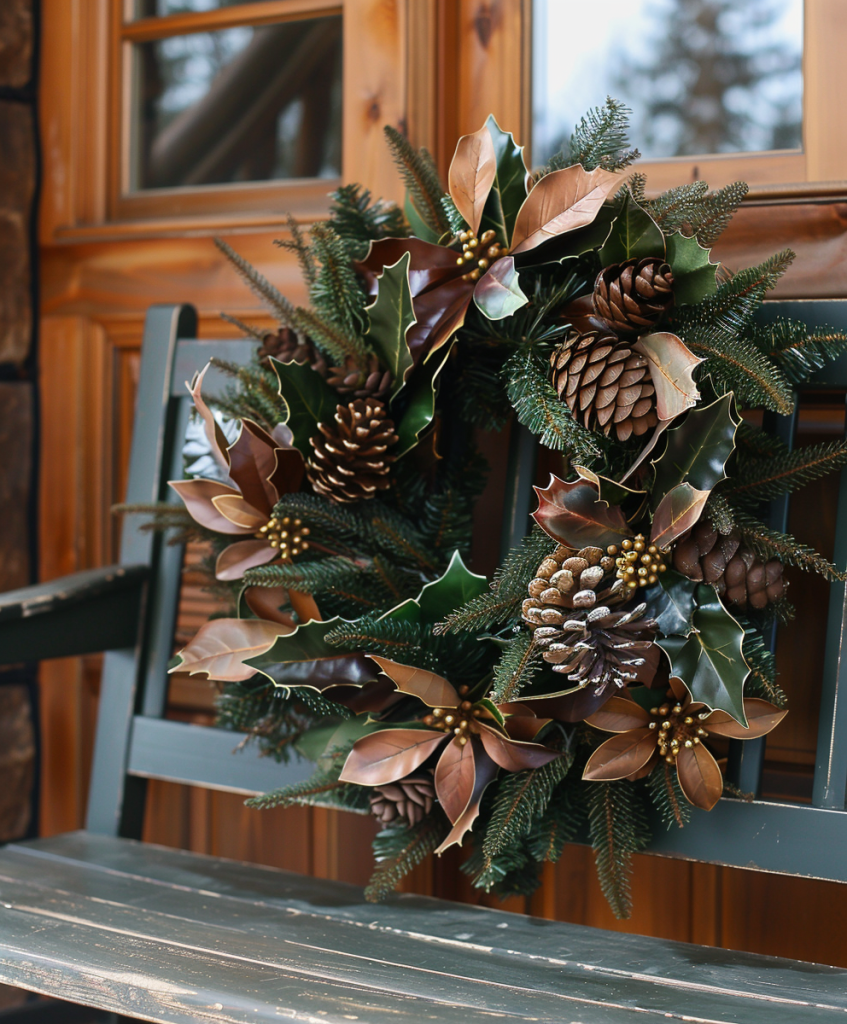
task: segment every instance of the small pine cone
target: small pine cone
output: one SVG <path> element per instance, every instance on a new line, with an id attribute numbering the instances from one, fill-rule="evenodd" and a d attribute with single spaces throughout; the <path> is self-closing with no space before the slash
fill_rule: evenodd
<path id="1" fill-rule="evenodd" d="M 373 498 L 378 491 L 385 490 L 389 485 L 388 475 L 395 456 L 387 450 L 398 441 L 393 421 L 387 417 L 384 403 L 373 400 L 358 399 L 346 405 L 338 405 L 332 424 L 318 424 L 320 435 L 310 439 L 314 452 L 306 461 L 306 474 L 315 491 L 338 503 L 347 503 Z"/>
<path id="2" fill-rule="evenodd" d="M 581 419 L 587 428 L 599 430 L 608 435 L 614 427 L 618 440 L 625 441 L 632 435 L 641 436 L 658 423 L 655 405 L 655 391 L 646 357 L 632 349 L 631 345 L 609 332 L 593 330 L 582 334 L 573 331 L 552 354 L 553 382 L 559 398 L 566 402 L 575 418 Z"/>
<path id="3" fill-rule="evenodd" d="M 641 259 L 632 259 L 605 268 L 599 273 L 594 285 L 593 304 L 597 313 L 612 324 L 618 333 L 642 333 L 656 322 L 673 300 L 673 276 L 670 266 L 660 258 L 649 257 Z"/>
<path id="4" fill-rule="evenodd" d="M 370 796 L 370 809 L 383 826 L 388 826 L 400 818 L 413 827 L 431 812 L 434 803 L 435 795 L 432 771 L 423 771 L 409 776 L 396 782 L 375 787 Z"/>
<path id="5" fill-rule="evenodd" d="M 257 357 L 263 366 L 270 368 L 270 356 L 281 362 L 293 362 L 310 365 L 313 369 L 322 374 L 326 374 L 326 362 L 309 338 L 303 338 L 291 328 L 284 326 L 275 332 L 269 332 L 264 335 L 261 346 L 257 350 Z"/>
<path id="6" fill-rule="evenodd" d="M 623 595 L 623 581 L 615 578 L 616 566 L 615 559 L 598 547 L 585 547 L 578 552 L 561 545 L 543 560 L 536 571 L 536 576 L 528 585 L 529 597 L 522 603 L 522 617 L 529 628 L 534 631 L 540 626 L 560 627 L 574 616 L 574 610 L 594 608 L 598 601 L 619 601 Z"/>
<path id="7" fill-rule="evenodd" d="M 330 367 L 327 377 L 328 383 L 341 395 L 350 395 L 354 398 L 382 398 L 387 394 L 392 384 L 392 377 L 389 371 L 380 369 L 378 358 L 373 354 L 369 354 L 365 368 L 351 356 L 345 358 L 343 367 Z"/>
<path id="8" fill-rule="evenodd" d="M 679 539 L 674 549 L 673 562 L 676 569 L 692 580 L 712 584 L 720 595 L 725 596 L 727 601 L 744 610 L 749 606 L 761 610 L 784 595 L 786 584 L 783 578 L 783 565 L 777 558 L 764 562 L 741 543 L 741 538 L 734 532 L 725 537 L 717 532 L 709 520 L 703 520 Z"/>

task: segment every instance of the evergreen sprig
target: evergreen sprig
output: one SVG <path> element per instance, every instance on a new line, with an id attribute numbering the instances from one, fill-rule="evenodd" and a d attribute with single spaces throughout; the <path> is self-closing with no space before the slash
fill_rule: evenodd
<path id="1" fill-rule="evenodd" d="M 847 352 L 847 334 L 826 328 L 812 329 L 802 322 L 780 317 L 771 324 L 754 324 L 749 330 L 748 336 L 766 357 L 777 362 L 788 379 L 794 384 L 803 383 L 828 363 Z"/>
<path id="2" fill-rule="evenodd" d="M 359 340 L 360 354 L 365 355 L 366 347 L 360 340 L 366 328 L 366 318 L 365 309 L 367 298 L 353 267 L 345 243 L 330 224 L 315 224 L 311 230 L 311 252 L 319 267 L 310 290 L 310 301 L 323 320 L 336 326 L 349 338 Z"/>
<path id="3" fill-rule="evenodd" d="M 391 126 L 385 126 L 384 131 L 391 152 L 406 187 L 421 218 L 439 237 L 451 232 L 451 225 L 441 201 L 444 191 L 434 162 L 430 154 L 424 149 L 416 150 L 404 135 Z"/>
<path id="4" fill-rule="evenodd" d="M 407 237 L 408 228 L 402 213 L 395 204 L 380 200 L 374 201 L 370 191 L 357 184 L 348 184 L 331 193 L 330 221 L 337 235 L 342 239 L 351 260 L 360 260 L 366 257 L 371 241 L 392 237 Z"/>
<path id="5" fill-rule="evenodd" d="M 370 902 L 380 902 L 392 893 L 404 877 L 438 847 L 447 835 L 449 827 L 446 817 L 439 811 L 434 811 L 415 826 L 394 826 L 379 832 L 372 843 L 377 866 L 365 890 L 365 899 Z"/>
<path id="6" fill-rule="evenodd" d="M 706 182 L 696 181 L 673 188 L 652 199 L 648 199 L 643 194 L 643 184 L 639 183 L 644 205 L 666 234 L 671 234 L 678 231 L 690 236 L 694 236 L 701 245 L 707 248 L 711 247 L 723 231 L 749 190 L 748 184 L 741 182 L 733 183 L 713 192 L 709 192 Z"/>
<path id="7" fill-rule="evenodd" d="M 651 773 L 648 780 L 648 787 L 652 801 L 669 830 L 675 825 L 682 828 L 690 821 L 692 809 L 681 790 L 676 769 L 665 762 L 661 762 Z"/>
<path id="8" fill-rule="evenodd" d="M 631 916 L 631 884 L 632 856 L 648 845 L 650 834 L 640 788 L 625 782 L 587 782 L 588 817 L 590 834 L 601 888 L 615 916 L 621 920 Z"/>
<path id="9" fill-rule="evenodd" d="M 611 171 L 622 170 L 641 156 L 638 150 L 629 148 L 628 134 L 631 111 L 625 104 L 608 96 L 603 105 L 588 111 L 576 125 L 568 143 L 567 164 L 560 158 L 553 170 L 558 169 L 558 164 L 566 165 L 581 164 L 588 171 L 598 167 Z"/>
<path id="10" fill-rule="evenodd" d="M 761 634 L 749 621 L 740 619 L 745 628 L 743 647 L 744 658 L 751 670 L 744 687 L 745 696 L 762 698 L 781 708 L 787 707 L 787 697 L 776 681 L 777 672 L 775 656 L 767 647 Z"/>
<path id="11" fill-rule="evenodd" d="M 784 494 L 790 493 L 807 484 L 847 465 L 847 441 L 838 441 L 805 446 L 764 461 L 745 459 L 739 469 L 739 473 L 726 485 L 724 491 L 732 501 L 750 503 L 772 500 Z"/>
<path id="12" fill-rule="evenodd" d="M 286 225 L 291 235 L 290 239 L 276 240 L 275 245 L 296 255 L 303 278 L 310 290 L 315 284 L 317 276 L 317 269 L 312 251 L 293 215 L 287 214 Z"/>
<path id="13" fill-rule="evenodd" d="M 770 529 L 754 517 L 742 512 L 736 512 L 735 517 L 736 527 L 743 540 L 763 562 L 775 557 L 786 564 L 810 571 L 815 571 L 831 582 L 844 582 L 847 578 L 847 571 L 840 570 L 808 546 L 799 542 L 791 535 Z"/>
<path id="14" fill-rule="evenodd" d="M 312 775 L 307 779 L 250 799 L 246 802 L 248 806 L 260 809 L 298 805 L 323 806 L 364 813 L 370 809 L 367 788 L 341 782 L 339 777 L 352 744 L 344 748 L 337 748 L 322 757 Z"/>
<path id="15" fill-rule="evenodd" d="M 245 571 L 243 578 L 244 584 L 248 586 L 273 587 L 283 587 L 313 593 L 332 587 L 348 587 L 363 571 L 363 567 L 352 562 L 346 558 L 338 556 L 331 556 L 326 558 L 306 562 L 302 561 L 261 566 Z"/>
<path id="16" fill-rule="evenodd" d="M 562 782 L 556 786 L 550 796 L 546 810 L 543 814 L 534 818 L 527 840 L 527 848 L 531 856 L 539 863 L 547 861 L 554 863 L 558 862 L 566 843 L 573 840 L 584 823 L 586 818 L 585 794 L 582 781 L 578 774 L 570 770 Z"/>
<path id="17" fill-rule="evenodd" d="M 541 659 L 542 650 L 534 641 L 533 635 L 525 630 L 520 632 L 504 651 L 494 671 L 494 678 L 492 686 L 492 699 L 497 703 L 514 701 L 544 665 Z"/>

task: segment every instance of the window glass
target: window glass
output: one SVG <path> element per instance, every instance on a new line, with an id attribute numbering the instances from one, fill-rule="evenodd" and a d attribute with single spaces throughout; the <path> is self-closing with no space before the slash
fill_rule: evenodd
<path id="1" fill-rule="evenodd" d="M 335 16 L 251 28 L 243 27 L 177 36 L 133 45 L 131 189 L 139 189 L 309 177 L 334 177 L 340 174 L 341 122 L 341 17 Z"/>
<path id="2" fill-rule="evenodd" d="M 253 2 L 253 0 L 135 0 L 134 13 L 135 18 L 146 18 L 188 13 L 203 12 L 233 6 L 247 2 Z"/>
<path id="3" fill-rule="evenodd" d="M 577 119 L 588 109 L 600 105 L 608 94 L 624 101 L 633 110 L 631 136 L 646 159 L 798 148 L 802 146 L 802 42 L 803 0 L 602 0 L 593 4 L 543 0 L 533 0 L 533 161 L 542 164 L 569 136 Z"/>

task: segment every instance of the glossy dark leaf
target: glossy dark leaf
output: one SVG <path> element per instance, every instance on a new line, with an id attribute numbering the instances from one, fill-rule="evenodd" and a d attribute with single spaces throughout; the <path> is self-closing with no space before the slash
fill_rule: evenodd
<path id="1" fill-rule="evenodd" d="M 717 291 L 716 274 L 719 264 L 709 261 L 710 251 L 702 247 L 695 237 L 675 233 L 666 237 L 666 258 L 672 269 L 674 280 L 674 300 L 677 305 L 688 304 L 695 304 Z"/>
<path id="2" fill-rule="evenodd" d="M 324 378 L 308 365 L 294 362 L 283 363 L 271 357 L 271 363 L 278 377 L 280 394 L 289 410 L 286 424 L 292 432 L 293 444 L 306 459 L 313 451 L 309 440 L 318 434 L 317 424 L 330 422 L 339 403 L 339 396 L 327 383 Z"/>
<path id="3" fill-rule="evenodd" d="M 666 636 L 673 635 L 687 636 L 692 627 L 692 618 L 696 606 L 695 595 L 698 584 L 672 569 L 668 570 L 659 576 L 659 584 L 648 589 L 645 594 L 646 609 L 645 616 L 656 621 L 659 633 Z"/>
<path id="4" fill-rule="evenodd" d="M 679 483 L 687 480 L 695 489 L 709 491 L 726 477 L 725 468 L 735 446 L 735 434 L 740 421 L 734 412 L 732 394 L 727 394 L 708 405 L 691 410 L 681 425 L 667 430 L 664 452 L 654 461 L 655 471 L 654 495 L 663 496 Z"/>
<path id="5" fill-rule="evenodd" d="M 492 114 L 485 122 L 494 147 L 496 171 L 484 209 L 480 228 L 482 232 L 489 229 L 494 230 L 501 245 L 508 246 L 511 238 L 516 217 L 527 195 L 526 188 L 527 169 L 523 157 L 523 147 L 517 145 L 512 134 L 501 129 Z"/>
<path id="6" fill-rule="evenodd" d="M 413 372 L 404 397 L 408 397 L 408 403 L 400 421 L 396 425 L 398 440 L 395 451 L 398 458 L 412 450 L 419 443 L 421 434 L 431 425 L 434 418 L 438 376 L 445 364 L 453 343 L 448 343 L 435 352 Z"/>
<path id="7" fill-rule="evenodd" d="M 703 491 L 693 488 L 687 481 L 676 485 L 664 496 L 654 514 L 650 539 L 652 543 L 661 548 L 667 548 L 684 533 L 697 523 L 705 507 L 710 491 Z"/>
<path id="8" fill-rule="evenodd" d="M 383 367 L 392 374 L 391 399 L 401 390 L 413 365 L 413 360 L 406 336 L 416 322 L 409 279 L 410 254 L 406 251 L 394 265 L 386 267 L 377 278 L 377 293 L 375 301 L 368 307 L 369 326 L 366 336 Z"/>
<path id="9" fill-rule="evenodd" d="M 599 500 L 610 506 L 620 505 L 629 500 L 631 508 L 637 509 L 646 495 L 646 491 L 632 489 L 620 483 L 597 474 L 593 471 L 582 466 L 574 465 L 573 469 L 582 479 L 591 484 L 598 490 Z"/>
<path id="10" fill-rule="evenodd" d="M 547 488 L 534 487 L 539 500 L 539 505 L 532 518 L 552 539 L 576 549 L 589 545 L 605 546 L 620 543 L 621 539 L 633 535 L 619 506 L 611 507 L 599 499 L 598 490 L 594 485 L 581 479 L 574 482 L 567 482 L 552 474 Z"/>
<path id="11" fill-rule="evenodd" d="M 438 243 L 439 237 L 437 232 L 428 226 L 418 212 L 411 195 L 407 192 L 405 197 L 404 206 L 404 213 L 412 231 L 412 235 L 423 241 L 434 244 Z"/>
<path id="12" fill-rule="evenodd" d="M 601 266 L 605 267 L 634 258 L 656 257 L 665 258 L 665 245 L 663 233 L 652 217 L 627 194 L 624 199 L 621 209 L 613 224 L 608 238 L 598 253 Z"/>

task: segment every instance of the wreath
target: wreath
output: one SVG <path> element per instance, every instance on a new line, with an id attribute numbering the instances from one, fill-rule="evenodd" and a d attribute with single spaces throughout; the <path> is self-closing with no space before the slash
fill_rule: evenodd
<path id="1" fill-rule="evenodd" d="M 505 895 L 530 893 L 570 839 L 590 838 L 602 886 L 616 915 L 628 915 L 630 856 L 648 845 L 651 828 L 684 826 L 693 811 L 741 794 L 723 778 L 726 740 L 763 737 L 787 714 L 768 643 L 772 624 L 791 617 L 784 566 L 815 571 L 834 581 L 846 575 L 806 545 L 767 525 L 767 502 L 847 463 L 845 442 L 791 449 L 748 411 L 792 412 L 796 387 L 847 348 L 847 335 L 761 314 L 763 299 L 792 261 L 789 250 L 736 274 L 711 259 L 710 248 L 747 192 L 742 183 L 711 192 L 700 180 L 651 196 L 626 141 L 627 109 L 611 99 L 581 120 L 564 152 L 531 174 L 514 139 L 493 120 L 459 140 L 444 190 L 431 156 L 388 127 L 386 137 L 408 190 L 403 211 L 352 185 L 333 192 L 329 218 L 303 234 L 292 218 L 283 246 L 296 254 L 310 295 L 309 308 L 295 306 L 227 245 L 219 245 L 280 321 L 276 333 L 255 332 L 257 355 L 249 366 L 217 364 L 233 378 L 227 393 L 205 401 L 202 374 L 189 385 L 197 413 L 186 445 L 187 477 L 171 485 L 185 506 L 157 507 L 156 522 L 209 542 L 212 576 L 231 596 L 234 613 L 205 623 L 173 668 L 219 681 L 219 724 L 251 734 L 264 753 L 285 760 L 293 751 L 316 762 L 312 778 L 250 801 L 257 808 L 309 803 L 374 814 L 382 826 L 374 842 L 377 869 L 366 895 L 379 900 L 429 853 L 469 845 L 463 868 L 479 887 Z M 513 421 L 534 434 L 556 470 L 538 492 L 533 524 L 490 581 L 466 569 L 474 511 L 487 477 L 474 437 Z"/>

